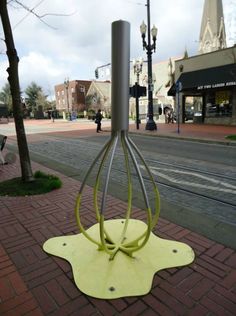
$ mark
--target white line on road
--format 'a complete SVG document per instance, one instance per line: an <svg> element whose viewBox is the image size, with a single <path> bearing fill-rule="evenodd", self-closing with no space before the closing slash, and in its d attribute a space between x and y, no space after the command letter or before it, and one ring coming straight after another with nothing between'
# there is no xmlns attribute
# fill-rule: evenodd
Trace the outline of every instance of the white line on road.
<svg viewBox="0 0 236 316"><path fill-rule="evenodd" d="M211 190L223 192L227 193L236 194L236 186L232 185L228 183L213 179L208 176L204 176L193 172L183 171L179 170L171 169L156 167L149 167L153 174L157 175L173 183L181 184L194 187L203 188ZM159 171L159 170L163 171L172 172L178 174L183 174L192 176L203 179L218 185L219 186L214 186L197 183L195 183L188 181L180 180L167 175ZM140 165L141 168L144 169L146 168L142 165ZM222 186L227 187L227 188L222 188Z"/></svg>

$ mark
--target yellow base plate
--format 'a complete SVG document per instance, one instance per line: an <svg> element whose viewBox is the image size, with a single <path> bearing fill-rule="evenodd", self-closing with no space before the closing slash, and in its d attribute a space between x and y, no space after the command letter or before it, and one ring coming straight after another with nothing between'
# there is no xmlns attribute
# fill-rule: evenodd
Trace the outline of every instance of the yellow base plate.
<svg viewBox="0 0 236 316"><path fill-rule="evenodd" d="M51 238L44 243L43 248L47 253L66 259L71 264L76 285L82 292L90 296L103 299L113 299L122 297L142 295L147 294L151 289L152 281L155 273L162 269L181 266L189 264L194 260L194 252L189 246L183 243L179 242L162 239L151 233L150 237L146 245L131 257L119 251L113 260L109 261L109 255L104 251L99 251L98 247L81 234ZM144 222L132 219L129 222L126 238L126 242L133 240L144 232L147 226ZM105 220L105 227L114 240L118 240L124 225L124 220ZM99 223L92 226L86 231L94 238L100 241L99 230Z"/></svg>

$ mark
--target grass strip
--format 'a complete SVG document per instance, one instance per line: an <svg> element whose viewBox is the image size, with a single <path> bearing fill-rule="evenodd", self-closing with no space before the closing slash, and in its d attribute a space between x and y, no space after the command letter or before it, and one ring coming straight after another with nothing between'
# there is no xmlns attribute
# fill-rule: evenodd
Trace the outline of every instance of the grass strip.
<svg viewBox="0 0 236 316"><path fill-rule="evenodd" d="M40 171L36 171L34 174L34 180L29 182L24 182L20 177L0 182L0 195L3 196L22 196L35 195L47 193L62 186L62 182L61 181L57 176L46 174Z"/></svg>

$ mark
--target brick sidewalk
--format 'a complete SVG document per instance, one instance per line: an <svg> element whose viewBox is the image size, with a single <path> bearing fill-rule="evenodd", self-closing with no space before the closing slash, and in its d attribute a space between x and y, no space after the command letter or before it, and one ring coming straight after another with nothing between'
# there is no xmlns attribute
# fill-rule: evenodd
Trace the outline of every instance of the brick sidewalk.
<svg viewBox="0 0 236 316"><path fill-rule="evenodd" d="M140 125L140 129L136 130L136 123L130 120L129 131L153 136L165 136L175 138L181 138L205 140L217 141L229 144L236 144L236 142L227 140L224 138L228 135L236 134L236 126L211 125L187 123L179 125L180 134L177 132L178 128L178 124L167 124L157 121L157 131L145 131L146 124L144 122ZM49 120L35 120L25 120L24 124L27 131L27 138L32 134L36 135L40 133L61 134L73 135L88 136L88 134L95 134L96 130L96 126L93 121L83 120L79 120L75 122L72 122L57 120L53 123ZM15 125L12 123L2 128L1 134L9 136L14 139L15 137ZM102 129L110 132L111 126L111 120L102 120Z"/></svg>
<svg viewBox="0 0 236 316"><path fill-rule="evenodd" d="M204 140L215 141L226 143L234 144L235 142L227 140L225 137L232 134L236 135L236 126L228 126L197 124L190 123L180 124L179 129L179 134L178 131L178 124L166 124L157 122L157 131L145 131L146 124L140 124L140 128L138 131L135 124L130 124L129 127L130 131L132 132L149 135L164 136L175 138L183 138L195 140L199 140L204 141Z"/></svg>
<svg viewBox="0 0 236 316"><path fill-rule="evenodd" d="M58 174L63 181L63 188L44 195L28 197L0 197L0 208L1 212L0 227L0 315L9 316L70 315L74 316L103 315L127 315L131 316L140 315L150 316L155 315L236 315L236 252L233 250L163 219L159 220L155 233L164 238L177 240L185 242L193 248L196 256L195 260L190 266L164 270L157 273L154 278L151 292L146 296L107 300L94 299L83 294L75 287L70 266L66 261L46 254L41 247L49 237L79 233L74 218L75 197L80 186L79 182L34 163L32 163L34 171L39 169L54 174ZM0 166L0 181L20 175L18 160L14 165ZM125 208L125 203L110 196L107 204L110 208L108 212L110 218L116 216L116 210L121 210ZM83 208L86 218L86 225L91 226L94 222L91 203L87 202ZM92 189L86 188L86 194L90 193Z"/></svg>

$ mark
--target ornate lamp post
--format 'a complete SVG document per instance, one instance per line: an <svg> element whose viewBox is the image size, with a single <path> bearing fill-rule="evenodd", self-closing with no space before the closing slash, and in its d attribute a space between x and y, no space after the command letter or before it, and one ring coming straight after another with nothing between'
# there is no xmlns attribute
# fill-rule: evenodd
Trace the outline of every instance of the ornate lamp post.
<svg viewBox="0 0 236 316"><path fill-rule="evenodd" d="M151 31L150 28L150 0L147 0L147 5L146 3L147 9L147 27L143 20L143 22L140 27L140 30L142 38L143 43L143 47L144 51L146 49L147 54L148 68L148 120L146 126L146 130L156 130L157 128L156 124L153 119L153 91L152 70L152 52L156 50L156 45L157 29L154 25ZM148 37L148 41L147 43L145 39L146 35L146 30L147 32ZM151 34L152 36L153 43L151 45Z"/></svg>
<svg viewBox="0 0 236 316"><path fill-rule="evenodd" d="M64 81L64 85L66 90L67 107L68 114L69 116L69 121L71 117L70 113L69 104L69 97L68 93L69 85L69 80L67 77Z"/></svg>
<svg viewBox="0 0 236 316"><path fill-rule="evenodd" d="M141 72L142 74L143 59L141 58L133 61L133 65L134 73L135 74L137 75L135 85L135 90L136 108L136 126L138 130L139 128L139 122L140 124L139 117L139 96L138 92L139 82L139 76Z"/></svg>

